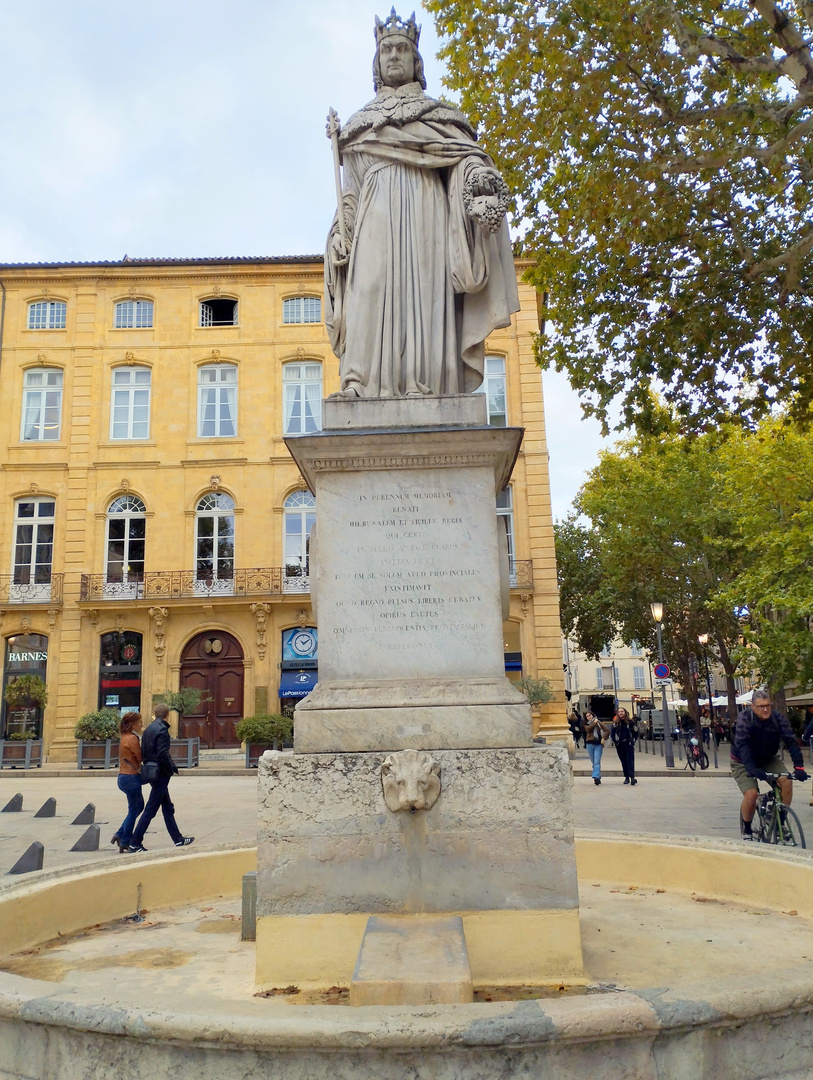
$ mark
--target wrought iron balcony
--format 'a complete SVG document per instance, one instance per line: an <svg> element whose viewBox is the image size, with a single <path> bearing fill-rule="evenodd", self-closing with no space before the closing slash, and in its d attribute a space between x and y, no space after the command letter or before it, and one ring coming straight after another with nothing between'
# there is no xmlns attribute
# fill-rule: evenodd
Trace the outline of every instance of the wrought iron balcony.
<svg viewBox="0 0 813 1080"><path fill-rule="evenodd" d="M63 574L51 574L49 581L20 582L16 580L14 575L0 575L0 604L28 605L35 604L53 606L62 605Z"/></svg>
<svg viewBox="0 0 813 1080"><path fill-rule="evenodd" d="M310 579L300 566L276 568L236 569L231 576L219 576L199 577L195 571L158 571L146 572L136 581L112 581L105 575L81 575L80 601L119 601L134 600L155 601L179 599L246 597L282 597L292 594L308 594L310 590Z"/></svg>
<svg viewBox="0 0 813 1080"><path fill-rule="evenodd" d="M520 560L510 559L509 575L510 585L511 589L526 590L533 591L533 565L532 560Z"/></svg>

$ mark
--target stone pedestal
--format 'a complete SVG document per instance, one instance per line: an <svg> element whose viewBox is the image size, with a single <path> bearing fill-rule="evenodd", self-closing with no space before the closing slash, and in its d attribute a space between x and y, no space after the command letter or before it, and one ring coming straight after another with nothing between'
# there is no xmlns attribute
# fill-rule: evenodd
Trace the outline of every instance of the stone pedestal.
<svg viewBox="0 0 813 1080"><path fill-rule="evenodd" d="M496 516L496 495L508 482L523 432L487 426L484 397L470 397L325 402L325 431L287 440L287 446L316 497L317 525L310 547L311 596L319 628L319 682L295 712L294 756L267 751L260 760L257 907L257 982L261 988L349 986L370 916L460 916L473 985L583 983L568 755L565 748L531 746L531 706L505 676L503 620L507 617L509 584L506 536ZM396 991L401 1003L436 991L409 977L410 988Z"/></svg>
<svg viewBox="0 0 813 1080"><path fill-rule="evenodd" d="M504 676L503 621L508 599L508 548L495 512L496 496L508 481L521 441L522 430L493 428L484 423L484 398L472 397L325 402L326 430L316 435L288 439L286 443L317 499L317 537L311 540L311 584L320 630L318 686L296 707L295 750L299 753L454 747L502 747L530 745L531 721L528 702Z"/></svg>

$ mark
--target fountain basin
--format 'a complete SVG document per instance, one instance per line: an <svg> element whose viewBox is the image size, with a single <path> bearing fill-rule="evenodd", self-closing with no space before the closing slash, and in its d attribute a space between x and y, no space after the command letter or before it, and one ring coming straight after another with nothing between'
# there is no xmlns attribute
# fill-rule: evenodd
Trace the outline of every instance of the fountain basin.
<svg viewBox="0 0 813 1080"><path fill-rule="evenodd" d="M287 998L253 998L251 945L219 934L235 967L244 972L243 984L220 987L190 966L185 989L174 986L168 968L147 969L141 994L117 982L116 969L99 969L73 985L0 972L0 1077L4 1080L95 1080L116 1075L135 1080L173 1075L174 1080L276 1077L294 1080L371 1076L391 1080L419 1076L455 1080L498 1076L573 1078L602 1075L649 1078L809 1077L813 982L813 861L808 855L724 842L581 834L576 843L586 967L608 992L556 998L431 1007L292 1006ZM108 864L5 883L0 888L0 956L31 949L48 940L133 914L140 881L143 907L153 915L191 905L236 904L242 874L255 866L253 849L146 856L111 870ZM182 943L180 930L155 924L138 932Z"/></svg>

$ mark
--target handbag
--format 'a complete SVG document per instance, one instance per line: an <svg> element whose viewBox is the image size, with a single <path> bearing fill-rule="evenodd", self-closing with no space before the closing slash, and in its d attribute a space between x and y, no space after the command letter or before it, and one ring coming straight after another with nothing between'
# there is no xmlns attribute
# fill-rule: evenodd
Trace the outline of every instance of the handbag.
<svg viewBox="0 0 813 1080"><path fill-rule="evenodd" d="M159 766L157 762L150 761L142 764L141 772L142 780L148 783L153 783L159 778Z"/></svg>

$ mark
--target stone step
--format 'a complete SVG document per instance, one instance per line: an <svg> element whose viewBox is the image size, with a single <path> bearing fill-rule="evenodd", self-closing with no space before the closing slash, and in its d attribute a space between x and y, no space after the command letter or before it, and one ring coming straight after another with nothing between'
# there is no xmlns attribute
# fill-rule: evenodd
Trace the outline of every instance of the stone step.
<svg viewBox="0 0 813 1080"><path fill-rule="evenodd" d="M470 1003L473 999L472 981L462 920L460 916L404 915L400 916L372 916L368 919L350 987L350 1002L352 1006L375 1005L416 1005Z"/></svg>
<svg viewBox="0 0 813 1080"><path fill-rule="evenodd" d="M219 748L207 749L201 748L199 752L199 758L201 762L218 761L240 761L245 759L245 750L239 748Z"/></svg>

